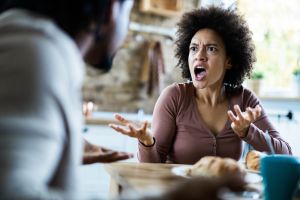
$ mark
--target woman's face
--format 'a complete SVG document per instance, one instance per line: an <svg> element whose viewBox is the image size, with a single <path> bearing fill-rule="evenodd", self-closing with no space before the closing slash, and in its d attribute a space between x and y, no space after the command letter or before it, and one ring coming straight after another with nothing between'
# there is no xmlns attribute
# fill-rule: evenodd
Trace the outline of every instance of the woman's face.
<svg viewBox="0 0 300 200"><path fill-rule="evenodd" d="M200 29L193 37L190 44L189 49L189 56L188 58L189 68L194 86L199 89L207 88L218 88L223 84L223 80L225 75L225 71L231 67L230 60L226 55L225 47L223 42L220 36L214 30L205 28L206 29Z"/></svg>

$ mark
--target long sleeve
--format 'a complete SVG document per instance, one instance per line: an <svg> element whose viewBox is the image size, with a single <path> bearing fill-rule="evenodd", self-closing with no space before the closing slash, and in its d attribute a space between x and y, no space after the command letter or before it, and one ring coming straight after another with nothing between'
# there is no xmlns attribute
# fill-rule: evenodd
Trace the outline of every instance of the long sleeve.
<svg viewBox="0 0 300 200"><path fill-rule="evenodd" d="M269 136L265 136L267 130L271 139L275 152L279 154L292 154L292 151L290 146L289 145L280 135L269 120L265 111L255 95L248 90L245 89L244 102L244 109L249 106L254 108L255 106L259 104L262 108L262 114L260 118L256 121L250 125L247 135L243 139L244 141L248 143L256 149L256 150L261 151L270 152L269 148L267 144L266 137L268 137Z"/></svg>
<svg viewBox="0 0 300 200"><path fill-rule="evenodd" d="M154 145L150 147L147 147L140 143L139 144L139 153L138 157L141 162L153 162L162 163L166 162L168 153L172 147L175 138L176 132L176 121L178 105L178 102L180 98L175 83L164 90L158 99L154 108L153 115L152 132L156 140Z"/></svg>
<svg viewBox="0 0 300 200"><path fill-rule="evenodd" d="M266 115L262 117L257 121L253 124L251 124L246 137L242 139L248 143L252 146L257 150L263 152L270 152L270 150L267 144L266 138L265 133L267 129L268 133L271 139L271 143L273 144L274 149L277 154L292 154L291 148L288 143L281 138L279 134L272 125L269 121Z"/></svg>

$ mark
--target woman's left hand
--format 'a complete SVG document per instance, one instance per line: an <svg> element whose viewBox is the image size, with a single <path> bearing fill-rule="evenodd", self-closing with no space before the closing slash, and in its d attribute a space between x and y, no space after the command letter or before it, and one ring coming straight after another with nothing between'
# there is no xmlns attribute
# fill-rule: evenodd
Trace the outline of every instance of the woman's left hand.
<svg viewBox="0 0 300 200"><path fill-rule="evenodd" d="M248 107L245 112L242 112L239 106L235 104L234 109L236 116L230 109L228 112L228 116L231 121L232 121L231 126L234 132L240 137L245 137L247 134L250 124L257 120L261 115L261 108L258 104L255 108Z"/></svg>

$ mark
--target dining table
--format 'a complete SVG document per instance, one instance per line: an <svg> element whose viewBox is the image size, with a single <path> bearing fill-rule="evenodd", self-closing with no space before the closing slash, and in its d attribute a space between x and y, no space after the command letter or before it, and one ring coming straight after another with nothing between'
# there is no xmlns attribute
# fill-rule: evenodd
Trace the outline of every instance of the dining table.
<svg viewBox="0 0 300 200"><path fill-rule="evenodd" d="M111 179L110 182L110 197L114 198L119 196L129 191L129 193L134 194L137 196L142 196L148 194L159 195L173 188L177 185L189 178L183 174L174 173L176 168L177 169L189 167L192 165L173 164L157 163L147 163L125 162L118 162L114 163L104 164L104 168L109 174ZM258 199L263 199L262 195L263 191L263 187L262 180L254 183L250 183L246 186L249 190L238 195L229 195L229 199L235 200Z"/></svg>

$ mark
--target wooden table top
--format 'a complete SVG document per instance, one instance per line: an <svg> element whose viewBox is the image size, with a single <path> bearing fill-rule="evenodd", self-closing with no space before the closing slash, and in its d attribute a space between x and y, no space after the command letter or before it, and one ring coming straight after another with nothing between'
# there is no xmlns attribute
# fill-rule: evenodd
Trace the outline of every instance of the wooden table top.
<svg viewBox="0 0 300 200"><path fill-rule="evenodd" d="M172 164L140 163L136 163L116 162L118 163L105 164L105 169L116 182L125 189L132 189L139 193L142 193L146 191L156 189L154 190L159 190L164 191L168 189L179 182L185 179L185 178L178 176L174 175L171 171L172 167L181 166L183 165Z"/></svg>
<svg viewBox="0 0 300 200"><path fill-rule="evenodd" d="M174 167L185 166L180 164L169 164L147 163L138 163L120 162L116 162L118 163L104 164L105 169L110 175L113 181L123 189L128 189L133 190L139 194L142 194L148 191L154 191L159 194L171 188L182 181L186 180L186 178L181 176L176 175L170 170ZM261 183L257 185L261 190Z"/></svg>

